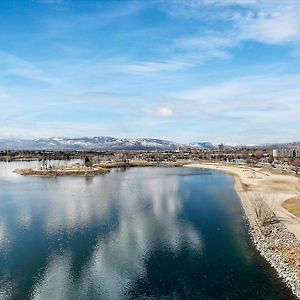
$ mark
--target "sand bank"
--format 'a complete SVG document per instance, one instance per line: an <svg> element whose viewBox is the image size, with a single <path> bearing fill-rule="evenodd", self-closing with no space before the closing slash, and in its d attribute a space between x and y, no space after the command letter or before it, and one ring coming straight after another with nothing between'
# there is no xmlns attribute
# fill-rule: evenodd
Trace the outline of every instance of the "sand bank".
<svg viewBox="0 0 300 300"><path fill-rule="evenodd" d="M24 169L20 169L14 170L14 172L24 176L41 176L45 177L62 176L93 176L110 172L110 170L105 168L99 167L94 167L76 166L73 166L69 167L57 167L49 169L41 169L43 168L35 169L30 168Z"/></svg>

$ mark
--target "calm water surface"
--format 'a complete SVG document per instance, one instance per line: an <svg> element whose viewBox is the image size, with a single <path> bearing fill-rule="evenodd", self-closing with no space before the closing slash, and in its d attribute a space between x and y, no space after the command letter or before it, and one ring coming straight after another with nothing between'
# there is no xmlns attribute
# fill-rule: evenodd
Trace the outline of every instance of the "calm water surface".
<svg viewBox="0 0 300 300"><path fill-rule="evenodd" d="M233 188L232 177L221 172L179 168L134 168L126 170L113 170L110 174L93 177L65 177L53 178L23 177L10 172L15 168L35 163L0 163L0 299L188 299L294 299L264 260L260 258L249 240L239 200Z"/></svg>

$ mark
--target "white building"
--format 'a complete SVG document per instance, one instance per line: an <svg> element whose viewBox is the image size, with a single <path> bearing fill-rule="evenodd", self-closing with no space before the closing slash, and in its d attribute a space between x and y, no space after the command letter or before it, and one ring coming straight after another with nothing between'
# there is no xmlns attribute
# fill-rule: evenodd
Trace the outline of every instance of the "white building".
<svg viewBox="0 0 300 300"><path fill-rule="evenodd" d="M274 158L278 158L280 154L278 149L273 149L273 156Z"/></svg>
<svg viewBox="0 0 300 300"><path fill-rule="evenodd" d="M273 157L276 158L280 157L291 158L300 158L300 149L290 149L284 148L286 149L273 149Z"/></svg>

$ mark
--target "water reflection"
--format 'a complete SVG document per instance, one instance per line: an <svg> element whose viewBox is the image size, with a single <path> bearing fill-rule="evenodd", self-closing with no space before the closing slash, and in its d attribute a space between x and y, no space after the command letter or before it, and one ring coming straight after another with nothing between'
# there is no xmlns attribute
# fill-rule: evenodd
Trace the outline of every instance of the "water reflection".
<svg viewBox="0 0 300 300"><path fill-rule="evenodd" d="M99 242L88 265L86 266L85 273L82 279L82 285L79 291L82 298L89 292L91 283L97 294L104 296L109 294L112 299L123 299L127 290L135 283L136 279L146 277L146 263L147 259L158 243L169 250L170 252L175 253L184 245L199 251L202 251L202 243L198 231L197 233L189 223L177 222L176 217L180 210L180 200L178 197L178 190L179 184L177 180L167 181L163 183L160 179L145 180L141 186L147 199L147 203L141 203L141 199L137 193L129 190L130 183L124 180L120 187L122 191L127 191L127 195L126 199L119 198L121 201L120 206L122 211L120 217L118 229ZM148 208L146 211L143 207L146 204Z"/></svg>
<svg viewBox="0 0 300 300"><path fill-rule="evenodd" d="M72 278L70 278L71 270L71 266L70 255L66 255L62 256L55 255L48 263L42 280L35 286L31 296L32 299L38 299L42 300L47 299L71 299L69 291L72 290Z"/></svg>
<svg viewBox="0 0 300 300"><path fill-rule="evenodd" d="M8 245L7 231L6 228L5 224L3 222L1 223L0 224L0 252L1 252L5 251Z"/></svg>
<svg viewBox="0 0 300 300"><path fill-rule="evenodd" d="M184 247L202 253L204 246L199 229L196 230L188 220L180 219L182 211L182 202L188 194L180 193L180 177L151 176L151 171L134 169L121 173L114 171L110 174L91 178L77 177L44 178L22 177L12 181L3 185L3 193L1 199L4 209L1 213L0 232L0 249L4 254L0 261L1 286L0 291L1 299L16 297L39 299L124 299L128 290L133 287L137 280L147 276L146 269L147 260L157 248L165 249L174 255ZM1 172L2 178L8 179L7 172Z"/></svg>

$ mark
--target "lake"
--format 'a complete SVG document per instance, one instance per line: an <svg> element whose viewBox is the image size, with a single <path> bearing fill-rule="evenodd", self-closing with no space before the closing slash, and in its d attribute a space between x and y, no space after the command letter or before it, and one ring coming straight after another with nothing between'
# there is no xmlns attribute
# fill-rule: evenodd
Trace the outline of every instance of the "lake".
<svg viewBox="0 0 300 300"><path fill-rule="evenodd" d="M39 164L36 162L0 162L0 299L191 299L295 299L280 281L271 267L260 257L250 240L245 219L240 201L234 189L233 177L222 172L188 168L146 168L114 169L109 174L92 177L59 177L55 178L25 177L12 173L12 169Z"/></svg>

